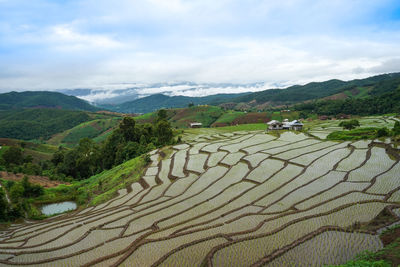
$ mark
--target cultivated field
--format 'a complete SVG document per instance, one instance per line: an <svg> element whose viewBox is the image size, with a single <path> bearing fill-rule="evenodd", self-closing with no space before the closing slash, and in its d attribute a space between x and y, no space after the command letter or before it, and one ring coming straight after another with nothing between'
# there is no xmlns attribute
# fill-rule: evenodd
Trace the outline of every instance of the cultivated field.
<svg viewBox="0 0 400 267"><path fill-rule="evenodd" d="M186 143L172 147L172 152L154 151L150 154L152 161L141 180L131 185L131 190L120 190L119 196L101 205L62 215L43 221L10 226L9 230L0 233L0 264L11 265L72 266L199 266L203 264L209 266L309 266L344 263L363 250L377 251L383 246L376 234L384 225L374 228L362 227L384 211L392 217L391 223L399 219L398 212L400 205L400 174L399 151L388 144L376 142L361 143L321 141L299 133L284 132L278 138L263 131L244 131L209 134L204 130L204 134L185 136Z"/></svg>

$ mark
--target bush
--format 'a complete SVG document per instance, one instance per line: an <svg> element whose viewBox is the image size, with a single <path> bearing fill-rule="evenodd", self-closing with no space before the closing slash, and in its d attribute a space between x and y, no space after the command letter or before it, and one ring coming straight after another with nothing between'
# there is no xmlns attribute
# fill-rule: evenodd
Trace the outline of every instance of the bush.
<svg viewBox="0 0 400 267"><path fill-rule="evenodd" d="M382 128L381 128L377 130L377 137L382 137L389 136L390 132L389 131L386 127Z"/></svg>
<svg viewBox="0 0 400 267"><path fill-rule="evenodd" d="M360 126L359 121L354 119L353 120L345 121L340 122L339 126L344 128L345 129L350 130L355 128L359 126Z"/></svg>

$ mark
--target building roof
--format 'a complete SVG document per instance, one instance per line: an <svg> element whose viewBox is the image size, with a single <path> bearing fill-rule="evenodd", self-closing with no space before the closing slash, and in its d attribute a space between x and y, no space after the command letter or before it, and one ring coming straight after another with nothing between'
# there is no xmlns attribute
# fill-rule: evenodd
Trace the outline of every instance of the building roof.
<svg viewBox="0 0 400 267"><path fill-rule="evenodd" d="M303 125L300 121L296 120L294 120L290 122L289 125L292 126L303 126Z"/></svg>
<svg viewBox="0 0 400 267"><path fill-rule="evenodd" d="M282 124L282 123L276 120L272 120L266 124L270 125L281 124Z"/></svg>
<svg viewBox="0 0 400 267"><path fill-rule="evenodd" d="M194 122L189 124L191 125L189 126L200 126L203 124L199 122Z"/></svg>

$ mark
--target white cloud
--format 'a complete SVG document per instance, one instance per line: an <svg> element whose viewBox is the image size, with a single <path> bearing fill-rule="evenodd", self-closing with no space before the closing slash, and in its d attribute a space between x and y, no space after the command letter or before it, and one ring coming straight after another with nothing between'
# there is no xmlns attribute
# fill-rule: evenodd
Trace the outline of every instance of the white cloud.
<svg viewBox="0 0 400 267"><path fill-rule="evenodd" d="M387 25L377 19L376 13L395 4L395 0L346 1L312 0L259 1L223 0L219 1L149 0L136 1L124 0L109 1L103 0L83 0L79 1L67 1L59 6L59 15L48 14L48 22L39 25L35 19L27 20L22 15L32 15L32 4L18 18L15 14L7 20L0 19L0 90L19 89L95 88L122 82L142 82L146 83L171 81L220 82L244 83L264 81L268 84L277 82L302 83L336 78L343 79L360 78L388 71L400 71L396 58L400 58L400 32L393 21ZM44 0L39 7L50 7L57 12L57 4ZM173 89L179 92L185 92L177 88ZM0 17L8 14L0 12Z"/></svg>
<svg viewBox="0 0 400 267"><path fill-rule="evenodd" d="M64 50L89 49L110 49L119 48L123 47L123 44L109 37L104 35L94 34L83 34L76 31L68 25L58 25L51 28L51 33L48 39L51 43L55 44L57 48Z"/></svg>

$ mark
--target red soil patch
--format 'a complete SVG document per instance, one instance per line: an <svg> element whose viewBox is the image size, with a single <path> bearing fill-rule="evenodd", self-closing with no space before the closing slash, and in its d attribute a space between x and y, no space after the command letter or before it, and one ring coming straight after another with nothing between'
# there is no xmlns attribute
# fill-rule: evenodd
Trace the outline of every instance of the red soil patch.
<svg viewBox="0 0 400 267"><path fill-rule="evenodd" d="M94 128L98 131L101 131L102 129L102 127L97 123L99 122L94 122L89 125Z"/></svg>
<svg viewBox="0 0 400 267"><path fill-rule="evenodd" d="M18 174L10 173L3 171L0 172L0 177L6 180L14 181L18 181L22 180L24 176L28 176L30 182L34 184L38 184L46 188L56 187L57 186L61 184L65 184L69 185L70 184L66 182L56 181L50 180L49 178L44 176L26 175L19 173Z"/></svg>
<svg viewBox="0 0 400 267"><path fill-rule="evenodd" d="M340 93L333 95L323 98L325 100L333 100L346 99L348 96L344 93Z"/></svg>
<svg viewBox="0 0 400 267"><path fill-rule="evenodd" d="M355 88L351 90L350 91L353 97L354 96L355 96L359 94L360 92L361 91L357 88Z"/></svg>
<svg viewBox="0 0 400 267"><path fill-rule="evenodd" d="M271 120L270 117L268 117L266 112L261 112L259 113L248 113L233 120L232 125L240 124L259 123L265 123Z"/></svg>

